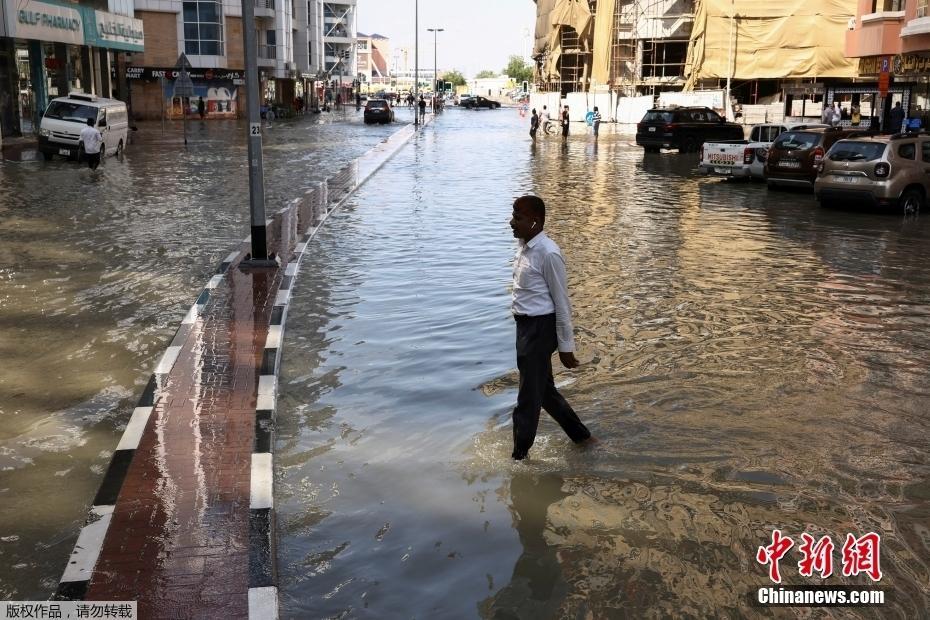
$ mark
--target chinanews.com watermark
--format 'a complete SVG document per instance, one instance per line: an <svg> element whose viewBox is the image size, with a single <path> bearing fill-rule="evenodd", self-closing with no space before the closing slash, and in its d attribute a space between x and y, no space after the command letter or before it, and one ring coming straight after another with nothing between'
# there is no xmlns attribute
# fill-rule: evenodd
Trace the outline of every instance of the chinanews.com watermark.
<svg viewBox="0 0 930 620"><path fill-rule="evenodd" d="M773 585L760 586L753 594L752 601L756 606L855 607L880 606L886 603L886 590L875 587L842 585L782 585L781 561L795 545L795 540L776 529L772 531L770 544L758 547L756 560L760 565L768 567L768 576ZM876 585L882 578L880 555L881 537L878 533L870 532L861 536L848 533L840 550L840 565L837 573L847 578L863 575ZM836 547L830 536L823 536L818 539L804 531L796 550L798 573L802 577L827 579L834 575L834 551Z"/></svg>
<svg viewBox="0 0 930 620"><path fill-rule="evenodd" d="M91 620L97 619L112 620L138 620L137 601L0 601L0 620L80 620L84 619Z"/></svg>

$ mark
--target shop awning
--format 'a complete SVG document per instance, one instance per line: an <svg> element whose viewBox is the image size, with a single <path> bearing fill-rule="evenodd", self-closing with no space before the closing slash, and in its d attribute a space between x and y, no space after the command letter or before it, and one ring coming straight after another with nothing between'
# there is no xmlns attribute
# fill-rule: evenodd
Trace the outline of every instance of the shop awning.
<svg viewBox="0 0 930 620"><path fill-rule="evenodd" d="M857 75L855 63L844 56L845 33L849 20L856 15L857 0L717 0L697 0L685 72L688 79L685 90L693 89L698 80L712 78L726 79L729 72L734 80L760 79L851 78Z"/></svg>

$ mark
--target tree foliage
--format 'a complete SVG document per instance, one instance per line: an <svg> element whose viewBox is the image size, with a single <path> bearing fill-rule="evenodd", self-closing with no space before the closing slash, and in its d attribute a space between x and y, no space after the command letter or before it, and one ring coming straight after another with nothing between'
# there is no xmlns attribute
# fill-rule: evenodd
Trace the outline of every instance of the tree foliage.
<svg viewBox="0 0 930 620"><path fill-rule="evenodd" d="M481 70L475 77L475 79L493 78L497 77L497 73L491 70Z"/></svg>
<svg viewBox="0 0 930 620"><path fill-rule="evenodd" d="M466 80L463 74L457 70L452 70L444 73L441 77L442 80L446 82L451 82L455 86L462 86L466 84Z"/></svg>
<svg viewBox="0 0 930 620"><path fill-rule="evenodd" d="M533 81L533 67L527 64L521 56L513 55L509 59L508 65L504 68L503 72L518 83L524 81Z"/></svg>

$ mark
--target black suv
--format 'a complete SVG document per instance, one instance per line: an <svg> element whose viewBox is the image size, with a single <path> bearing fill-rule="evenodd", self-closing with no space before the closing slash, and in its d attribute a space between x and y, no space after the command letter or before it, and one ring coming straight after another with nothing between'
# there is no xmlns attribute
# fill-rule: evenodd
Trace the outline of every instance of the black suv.
<svg viewBox="0 0 930 620"><path fill-rule="evenodd" d="M676 149L680 152L696 152L705 141L742 140L744 136L742 125L729 123L712 109L704 107L678 107L674 108L649 110L637 126L636 144L644 147L646 152L658 152L661 148Z"/></svg>

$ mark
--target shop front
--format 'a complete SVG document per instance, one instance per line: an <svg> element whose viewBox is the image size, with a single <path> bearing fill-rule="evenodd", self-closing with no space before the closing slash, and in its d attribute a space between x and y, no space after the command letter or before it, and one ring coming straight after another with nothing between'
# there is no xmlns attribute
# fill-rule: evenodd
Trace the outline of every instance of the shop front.
<svg viewBox="0 0 930 620"><path fill-rule="evenodd" d="M864 79L876 80L872 87L874 97L877 102L875 117L880 119L883 130L890 131L896 130L890 127L890 117L892 108L899 103L908 114L914 114L925 117L930 101L930 59L919 54L905 54L901 55L873 56L859 58L858 73ZM878 85L883 73L887 76L887 93L883 96Z"/></svg>
<svg viewBox="0 0 930 620"><path fill-rule="evenodd" d="M144 34L141 20L97 10L87 6L30 0L3 0L3 38L0 42L0 82L3 86L0 97L0 127L5 135L27 134L36 130L41 114L50 99L74 91L90 92L106 97L114 96L114 86L111 82L111 69L115 63L115 54L124 51L142 51L144 47Z"/></svg>
<svg viewBox="0 0 930 620"><path fill-rule="evenodd" d="M200 99L203 99L204 117L211 119L236 119L244 105L244 70L194 68L189 71L194 87L194 97L182 97L174 95L174 86L179 73L178 69L162 67L141 67L129 66L126 71L126 76L129 81L133 111L136 118L154 120L163 119L182 119L186 106L188 117L199 117Z"/></svg>

